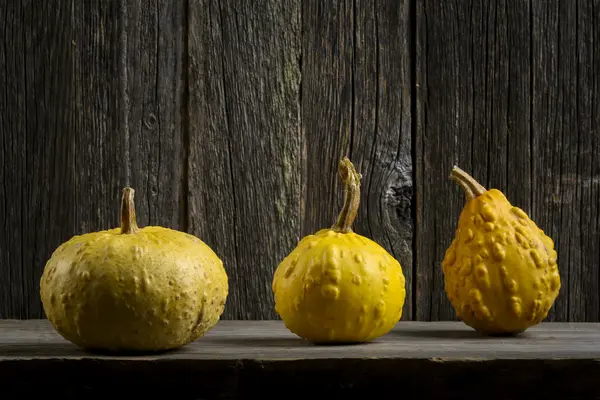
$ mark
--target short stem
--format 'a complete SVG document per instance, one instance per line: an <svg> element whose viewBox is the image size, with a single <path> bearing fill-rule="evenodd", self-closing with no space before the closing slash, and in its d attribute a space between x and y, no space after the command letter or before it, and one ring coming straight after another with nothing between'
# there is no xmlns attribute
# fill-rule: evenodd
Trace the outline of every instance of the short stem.
<svg viewBox="0 0 600 400"><path fill-rule="evenodd" d="M456 182L463 189L468 200L471 200L485 193L486 189L467 173L455 165L452 170L449 178Z"/></svg>
<svg viewBox="0 0 600 400"><path fill-rule="evenodd" d="M344 185L344 205L337 218L336 222L332 227L332 229L338 232L345 233L352 232L352 225L357 214L360 201L360 183L361 175L356 171L354 166L348 158L344 157L339 164L339 173Z"/></svg>
<svg viewBox="0 0 600 400"><path fill-rule="evenodd" d="M132 234L138 232L139 230L136 220L135 208L134 199L134 194L135 190L129 187L125 187L122 192L121 213L121 234Z"/></svg>

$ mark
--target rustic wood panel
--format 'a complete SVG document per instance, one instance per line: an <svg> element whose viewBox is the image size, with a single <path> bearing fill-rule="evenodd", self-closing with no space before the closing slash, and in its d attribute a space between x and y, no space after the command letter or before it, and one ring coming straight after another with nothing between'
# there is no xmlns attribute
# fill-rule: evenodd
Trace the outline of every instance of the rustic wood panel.
<svg viewBox="0 0 600 400"><path fill-rule="evenodd" d="M118 224L121 188L128 184L135 186L139 221L140 225L159 224L178 227L181 220L181 129L180 122L182 39L181 34L182 2L159 1L143 7L141 2L66 2L38 4L34 1L8 1L0 5L0 31L6 33L1 43L0 80L3 84L0 105L0 129L2 140L2 197L3 226L1 230L0 317L38 318L43 315L39 294L39 279L46 260L58 245L75 234L114 227Z"/></svg>
<svg viewBox="0 0 600 400"><path fill-rule="evenodd" d="M189 216L193 232L202 238L222 256L230 279L230 292L224 318L258 319L276 318L271 287L273 273L278 264L294 247L299 239L300 225L302 162L302 138L300 128L300 1L278 1L266 0L253 2L238 1L192 3L190 11L189 56L191 60L190 78L190 154L189 171L191 212Z"/></svg>
<svg viewBox="0 0 600 400"><path fill-rule="evenodd" d="M568 321L600 321L600 107L600 79L600 52L598 48L600 41L600 4L596 1L581 1L577 3L578 25L578 95L577 100L579 109L578 146L578 159L576 195L577 200L571 210L576 209L578 203L580 211L579 226L574 226L580 243L571 254L569 261L569 308ZM543 204L536 205L537 215L541 215L545 208ZM566 179L564 184L568 185L570 179Z"/></svg>
<svg viewBox="0 0 600 400"><path fill-rule="evenodd" d="M401 262L407 281L407 299L402 319L455 319L454 312L444 294L441 260L453 236L465 197L447 176L456 163L487 186L502 189L513 203L526 210L556 241L564 287L548 320L600 321L600 147L598 93L600 4L591 0L566 1L473 0L440 4L431 0L322 1L158 0L62 2L38 4L32 0L9 0L0 4L0 318L33 318L43 316L38 293L40 274L53 249L72 235L117 226L120 189L128 184L135 188L140 225L156 224L193 232L209 244L225 262L231 288L224 319L276 319L270 285L274 269L301 237L332 224L343 200L336 163L347 154L362 174L361 206L354 230L377 241Z"/></svg>
<svg viewBox="0 0 600 400"><path fill-rule="evenodd" d="M118 114L108 110L118 110L117 57L113 45L118 39L117 7L112 4L102 7L85 3L71 4L64 2L53 6L32 1L8 1L0 6L3 63L0 71L4 100L0 106L3 158L3 206L2 252L0 317L40 317L42 313L38 292L39 278L46 259L57 245L75 233L104 226L111 221L118 193L110 193L111 188L115 189L119 180L121 137L112 133L119 130Z"/></svg>
<svg viewBox="0 0 600 400"><path fill-rule="evenodd" d="M187 108L188 126L185 133L188 145L187 175L188 179L188 231L199 237L212 248L221 259L228 274L230 291L223 317L238 317L238 313L243 312L240 295L236 295L237 271L236 220L236 209L234 199L230 145L231 140L225 106L223 64L223 43L219 2L207 1L190 2L188 10L187 57L188 62L187 75L188 101Z"/></svg>
<svg viewBox="0 0 600 400"><path fill-rule="evenodd" d="M581 1L574 3L562 1L533 2L533 88L532 120L533 132L532 163L534 171L533 216L540 221L556 243L562 280L566 290L562 290L551 318L555 320L596 321L600 318L599 276L600 254L600 143L598 132L600 114L597 98L600 93L596 77L600 71L600 54L596 46L600 41L600 5L596 2Z"/></svg>
<svg viewBox="0 0 600 400"><path fill-rule="evenodd" d="M373 239L385 248L400 261L406 278L407 296L402 319L411 319L413 310L412 297L412 224L411 102L409 1L363 1L332 2L310 1L303 3L302 126L306 142L305 209L302 231L303 235L331 226L342 204L343 194L337 171L339 159L347 154L362 175L361 184L361 204L354 228L355 232Z"/></svg>
<svg viewBox="0 0 600 400"><path fill-rule="evenodd" d="M66 398L104 398L115 393L154 397L171 393L177 387L179 398L277 398L283 393L292 393L291 398L304 398L317 393L346 398L362 398L375 395L384 398L401 390L418 392L428 397L479 398L483 391L490 398L529 398L533 395L542 395L546 398L595 398L599 388L600 324L547 323L534 327L518 337L508 338L482 337L460 322L401 322L387 335L367 344L344 346L314 346L290 333L280 321L223 321L197 341L176 351L157 355L108 357L88 354L62 339L46 321L0 321L0 382L4 399L21 398L25 394L41 394L41 388Z"/></svg>
<svg viewBox="0 0 600 400"><path fill-rule="evenodd" d="M353 78L354 52L354 2L350 0L336 1L302 1L302 93L301 114L304 149L303 194L304 194L302 236L314 233L318 230L332 225L342 205L343 196L341 184L338 175L338 162L345 155L351 157L350 150L353 122L353 97L354 93ZM360 164L356 167L364 175ZM364 209L360 208L359 214L364 213Z"/></svg>
<svg viewBox="0 0 600 400"><path fill-rule="evenodd" d="M406 280L406 297L402 320L411 319L413 314L413 254L412 250L413 232L413 168L412 157L411 100L410 9L409 1L360 1L355 3L355 52L354 71L353 122L351 154L362 175L362 212L356 220L355 232L368 236L380 244L400 261Z"/></svg>
<svg viewBox="0 0 600 400"><path fill-rule="evenodd" d="M122 88L121 97L126 115L125 135L128 145L126 152L129 164L128 182L136 191L136 210L141 225L160 225L175 229L186 229L187 217L185 206L186 196L182 116L184 112L183 99L183 62L186 14L186 0L157 0L153 1L139 0L122 2L122 8L117 16L125 22L119 40L122 78L119 84ZM120 192L113 191L118 199Z"/></svg>
<svg viewBox="0 0 600 400"><path fill-rule="evenodd" d="M477 1L439 4L427 1L417 3L417 162L418 222L417 255L417 319L454 319L455 315L443 291L441 264L445 250L452 240L464 198L462 192L447 178L453 163L472 173L484 185L502 190L512 203L524 209L556 242L563 287L548 320L596 321L599 317L598 277L598 260L600 256L598 159L597 108L594 99L598 92L596 81L598 52L594 50L594 38L598 38L599 8L588 2L571 3L566 1L537 2Z"/></svg>

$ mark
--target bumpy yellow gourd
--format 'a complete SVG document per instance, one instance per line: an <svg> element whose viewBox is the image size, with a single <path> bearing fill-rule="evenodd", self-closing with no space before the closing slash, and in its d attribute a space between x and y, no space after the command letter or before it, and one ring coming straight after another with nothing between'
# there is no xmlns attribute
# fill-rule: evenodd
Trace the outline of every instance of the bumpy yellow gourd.
<svg viewBox="0 0 600 400"><path fill-rule="evenodd" d="M41 298L46 315L54 327L64 338L85 349L104 352L153 352L177 348L197 339L214 326L220 319L228 293L228 279L221 260L208 246L196 237L186 233L157 226L137 228L133 201L134 189L124 188L122 197L121 227L109 230L75 236L58 247L46 264L40 283Z"/></svg>
<svg viewBox="0 0 600 400"><path fill-rule="evenodd" d="M354 343L367 341L388 333L400 319L405 298L405 279L400 264L383 248L375 242L352 231L351 227L357 213L360 197L360 176L348 158L344 158L340 163L340 175L345 186L345 201L336 223L331 229L323 229L302 239L294 250L280 263L275 272L272 284L276 310L290 331L313 343Z"/></svg>
<svg viewBox="0 0 600 400"><path fill-rule="evenodd" d="M512 206L503 193L495 189L487 190L461 169L454 167L451 176L465 191L468 200L459 218L456 236L447 250L442 264L446 293L459 318L474 329L488 335L511 335L520 333L544 319L559 293L561 283L557 263L557 256L552 239L544 234L522 209Z"/></svg>

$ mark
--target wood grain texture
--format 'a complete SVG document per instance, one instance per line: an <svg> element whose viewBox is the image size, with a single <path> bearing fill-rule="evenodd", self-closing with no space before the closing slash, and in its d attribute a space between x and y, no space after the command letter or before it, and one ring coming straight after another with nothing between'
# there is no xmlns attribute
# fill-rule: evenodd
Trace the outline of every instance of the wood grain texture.
<svg viewBox="0 0 600 400"><path fill-rule="evenodd" d="M555 241L562 281L564 286L550 319L557 320L597 321L600 317L599 276L600 254L600 146L598 124L600 116L597 98L600 93L596 77L600 67L600 55L596 49L600 39L600 6L595 2L580 1L576 3L553 1L533 4L533 99L532 112L533 140L532 163L534 171L533 202L533 215Z"/></svg>
<svg viewBox="0 0 600 400"><path fill-rule="evenodd" d="M3 83L0 107L2 147L2 211L4 215L0 251L2 255L0 317L38 318L43 315L39 294L39 279L46 261L58 245L76 234L115 227L119 219L119 203L122 187L129 184L135 188L138 220L140 225L161 224L177 228L181 219L181 151L180 101L182 2L158 1L143 7L141 2L62 2L54 4L14 0L0 5L0 31L4 32L0 79Z"/></svg>
<svg viewBox="0 0 600 400"><path fill-rule="evenodd" d="M445 294L441 264L446 250L454 236L459 214L464 204L464 196L459 187L448 179L451 168L456 164L473 175L486 188L500 188L514 204L530 212L530 140L529 43L530 15L527 1L513 4L502 1L482 1L446 3L441 7L426 0L418 11L419 24L418 45L420 52L418 113L418 167L420 174L417 189L420 193L419 222L419 237L417 247L417 289L418 319L455 319L455 313Z"/></svg>
<svg viewBox="0 0 600 400"><path fill-rule="evenodd" d="M0 275L3 299L0 303L0 317L14 316L23 318L40 317L42 313L38 292L40 275L46 260L56 246L76 233L106 226L116 220L113 203L118 200L119 192L114 192L120 179L120 165L117 161L122 149L122 136L113 134L121 129L118 111L118 59L114 44L118 39L118 3L102 7L87 3L70 4L63 2L54 6L28 1L9 1L0 6L3 37L2 88L4 103L0 105L3 164L2 199L5 203L0 251L3 255ZM85 14L89 18L74 18Z"/></svg>
<svg viewBox="0 0 600 400"><path fill-rule="evenodd" d="M353 104L354 24L354 2L350 0L338 1L302 1L302 99L301 108L302 132L304 140L303 210L302 237L331 226L342 206L343 190L338 174L338 162L344 155L351 157L350 150L353 115ZM356 166L359 172L364 174L360 164ZM361 208L359 214L365 211Z"/></svg>
<svg viewBox="0 0 600 400"><path fill-rule="evenodd" d="M460 189L447 178L452 165L456 164L469 172L485 186L502 190L513 204L522 208L556 241L563 287L548 320L596 321L600 318L598 297L600 244L598 206L598 135L595 129L597 114L594 98L598 92L595 80L598 53L592 50L598 35L598 12L590 2L571 3L562 1L543 2L479 1L439 4L426 1L417 5L417 165L418 214L417 219L417 319L454 319L455 315L444 293L441 260L453 237L464 197Z"/></svg>
<svg viewBox="0 0 600 400"><path fill-rule="evenodd" d="M388 250L401 264L406 280L406 299L402 319L411 319L413 315L413 209L413 164L412 160L411 95L410 12L409 1L378 1L374 2L368 1L356 2L355 50L352 152L352 156L363 174L362 210L356 222L355 231L371 238Z"/></svg>
<svg viewBox="0 0 600 400"><path fill-rule="evenodd" d="M306 142L305 210L302 231L303 235L331 226L342 205L343 192L337 172L338 160L344 155L349 156L361 174L361 205L354 226L354 232L372 238L400 261L406 280L407 295L402 319L411 319L413 310L412 298L413 238L412 205L411 110L409 1L377 1L329 2L313 1L303 2L302 127Z"/></svg>
<svg viewBox="0 0 600 400"><path fill-rule="evenodd" d="M193 102L190 112L190 203L193 208L190 218L194 231L221 255L225 255L224 263L230 278L230 292L224 318L265 319L276 318L271 287L273 273L278 264L294 247L299 239L302 171L299 110L300 72L300 17L299 2L266 1L248 2L240 1L194 3L191 11L189 52L193 61L190 78L200 80L191 85L190 97Z"/></svg>
<svg viewBox="0 0 600 400"><path fill-rule="evenodd" d="M224 319L276 319L270 285L274 269L302 237L332 224L343 202L337 164L347 154L362 175L361 205L353 230L376 241L400 261L407 280L407 297L402 319L435 320L456 319L443 288L441 262L453 236L465 196L447 177L453 164L461 166L487 187L501 189L513 204L523 208L556 242L563 289L549 315L549 321L600 321L600 183L599 82L600 5L594 0L563 1L472 0L440 3L430 0L258 1L226 0L38 2L31 0L8 0L0 3L0 318L37 318L43 316L39 295L39 277L54 248L74 235L117 226L121 190L126 184L135 187L139 225L161 225L195 234L211 246L223 261L231 281Z"/></svg>
<svg viewBox="0 0 600 400"><path fill-rule="evenodd" d="M137 192L136 209L141 225L158 225L176 229L186 229L184 162L183 131L181 119L183 111L183 64L186 2L182 0L124 1L120 16L125 22L119 43L123 46L121 56L124 60L120 68L123 75L120 84L125 87L121 99L124 103L126 113L128 148L127 156L129 165L128 181Z"/></svg>
<svg viewBox="0 0 600 400"><path fill-rule="evenodd" d="M202 338L176 351L150 356L105 356L88 354L62 339L46 321L0 321L0 384L3 389L3 398L18 398L26 394L38 394L42 388L67 398L101 398L109 393L155 397L170 394L176 386L179 398L252 398L258 394L263 398L279 398L284 391L290 398L305 398L315 393L364 399L369 394L384 398L403 390L447 398L478 398L484 390L489 398L528 398L535 394L550 398L595 398L598 389L600 324L547 323L539 325L516 337L508 338L482 337L462 323L450 322L425 323L408 321L400 323L387 335L367 344L344 346L315 346L290 333L280 321L222 321Z"/></svg>
<svg viewBox="0 0 600 400"><path fill-rule="evenodd" d="M474 359L482 360L505 359L595 359L600 358L600 323L543 323L535 326L520 335L512 337L497 337L483 336L461 322L448 321L438 322L401 321L386 335L367 343L352 345L313 345L290 332L281 321L245 321L235 320L221 321L203 337L192 343L174 351L150 355L127 355L113 356L87 353L64 339L56 332L47 320L1 320L0 325L0 363L5 361L35 358L87 359L146 361L165 359L239 360L334 359L386 358L463 360Z"/></svg>
<svg viewBox="0 0 600 400"><path fill-rule="evenodd" d="M188 98L187 110L188 114L187 140L188 146L188 230L209 245L222 260L229 277L230 292L223 317L234 316L244 311L241 304L243 297L234 289L237 284L237 276L236 216L235 198L233 187L230 143L232 139L229 130L224 96L223 45L220 8L218 2L210 1L195 1L189 3L188 14L187 52L188 62L187 78Z"/></svg>

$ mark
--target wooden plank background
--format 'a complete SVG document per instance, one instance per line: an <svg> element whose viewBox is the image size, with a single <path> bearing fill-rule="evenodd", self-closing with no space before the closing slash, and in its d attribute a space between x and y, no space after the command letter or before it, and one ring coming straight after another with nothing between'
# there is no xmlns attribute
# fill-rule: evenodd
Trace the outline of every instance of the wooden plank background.
<svg viewBox="0 0 600 400"><path fill-rule="evenodd" d="M0 318L43 318L38 291L41 272L53 250L72 235L117 226L121 188L131 184L135 189L140 225L161 225L194 233L212 247L223 260L232 284L224 319L275 319L270 283L274 269L302 236L331 225L342 201L342 188L335 172L339 158L348 154L363 176L362 204L354 230L377 241L401 261L407 281L407 299L403 319L452 320L456 317L443 291L441 260L451 241L464 197L447 176L454 163L473 173L486 186L502 189L513 203L524 209L556 241L563 288L548 320L565 321L600 321L600 242L600 84L600 0L470 0L450 2L427 0L257 0L54 1L8 0L0 3Z"/></svg>

